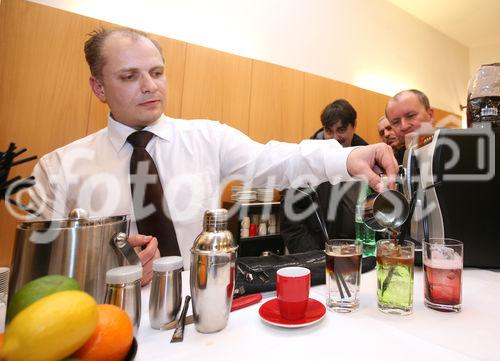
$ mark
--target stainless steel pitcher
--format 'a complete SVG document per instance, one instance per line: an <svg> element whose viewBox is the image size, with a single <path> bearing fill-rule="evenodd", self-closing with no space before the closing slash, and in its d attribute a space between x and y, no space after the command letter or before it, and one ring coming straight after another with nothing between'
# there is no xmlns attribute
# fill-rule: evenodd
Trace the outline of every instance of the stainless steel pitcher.
<svg viewBox="0 0 500 361"><path fill-rule="evenodd" d="M11 275L9 293L13 294L26 283L36 278L50 274L62 274L76 279L82 288L100 302L104 299L105 287L105 275L108 270L125 264L125 255L129 256L127 263L134 264L140 263L139 259L127 241L128 223L127 216L114 216L101 218L72 218L60 220L22 222L17 227L11 269Z"/></svg>
<svg viewBox="0 0 500 361"><path fill-rule="evenodd" d="M190 284L195 327L198 332L209 333L220 331L226 326L231 308L235 281L236 246L232 235L227 229L227 211L223 209L207 210L204 216L204 230L196 239L191 250L191 261Z"/></svg>
<svg viewBox="0 0 500 361"><path fill-rule="evenodd" d="M385 190L381 193L373 193L367 197L365 202L361 206L361 214L363 222L371 229L375 231L382 232L388 230L394 230L399 228L407 219L409 212L409 204L404 194L394 190Z"/></svg>

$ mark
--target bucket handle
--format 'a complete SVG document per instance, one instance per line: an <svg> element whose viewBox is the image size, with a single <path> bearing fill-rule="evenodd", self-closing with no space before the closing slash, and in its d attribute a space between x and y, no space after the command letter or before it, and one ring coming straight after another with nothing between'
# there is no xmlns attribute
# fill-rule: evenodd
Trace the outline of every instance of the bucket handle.
<svg viewBox="0 0 500 361"><path fill-rule="evenodd" d="M110 243L113 248L125 258L130 265L140 265L141 263L139 258L137 254L129 243L127 234L122 232L118 232L111 238Z"/></svg>

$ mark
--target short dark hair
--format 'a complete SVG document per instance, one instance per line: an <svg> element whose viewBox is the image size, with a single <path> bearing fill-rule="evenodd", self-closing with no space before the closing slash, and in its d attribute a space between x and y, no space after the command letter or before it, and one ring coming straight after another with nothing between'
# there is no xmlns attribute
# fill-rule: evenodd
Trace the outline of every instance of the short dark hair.
<svg viewBox="0 0 500 361"><path fill-rule="evenodd" d="M334 124L340 121L343 126L347 126L349 124L355 127L357 114L355 110L352 106L347 100L343 99L337 99L325 107L321 115L321 122L324 128L328 128Z"/></svg>
<svg viewBox="0 0 500 361"><path fill-rule="evenodd" d="M143 37L151 41L158 50L164 61L162 48L158 42L145 33L134 29L121 27L108 29L100 28L95 30L88 34L89 38L85 43L84 48L85 57L90 69L91 75L99 79L102 75L102 69L105 63L105 59L102 55L102 48L106 38L115 33L118 33L134 40L138 39L139 37Z"/></svg>
<svg viewBox="0 0 500 361"><path fill-rule="evenodd" d="M424 106L426 110L430 109L430 103L428 98L422 91L415 89L407 89L409 90L404 90L399 92L390 99L388 103L392 100L399 100L400 96L404 94L405 93L413 93L418 99L420 103Z"/></svg>

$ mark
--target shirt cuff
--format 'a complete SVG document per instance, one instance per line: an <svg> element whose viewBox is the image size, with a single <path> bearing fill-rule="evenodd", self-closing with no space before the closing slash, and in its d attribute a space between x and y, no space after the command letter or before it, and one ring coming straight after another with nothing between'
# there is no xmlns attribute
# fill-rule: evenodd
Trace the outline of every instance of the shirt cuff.
<svg viewBox="0 0 500 361"><path fill-rule="evenodd" d="M324 155L325 172L327 176L330 183L335 184L341 182L347 181L351 181L356 180L347 172L347 159L352 150L357 147L353 147L339 148L337 144L339 143L330 145L324 149Z"/></svg>

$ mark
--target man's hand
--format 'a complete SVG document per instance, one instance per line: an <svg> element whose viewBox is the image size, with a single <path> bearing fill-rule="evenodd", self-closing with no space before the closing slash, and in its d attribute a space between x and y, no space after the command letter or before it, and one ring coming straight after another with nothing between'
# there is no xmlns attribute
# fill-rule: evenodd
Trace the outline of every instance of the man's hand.
<svg viewBox="0 0 500 361"><path fill-rule="evenodd" d="M392 149L388 144L380 143L371 145L358 147L351 151L347 160L347 170L351 176L364 179L367 181L371 188L380 193L385 187L382 182L379 174L382 172L389 177L389 188L394 188L394 182L398 169L397 161L394 157Z"/></svg>
<svg viewBox="0 0 500 361"><path fill-rule="evenodd" d="M145 285L149 283L152 278L153 272L152 268L153 260L159 258L160 254L158 248L158 242L156 238L152 236L147 236L136 234L134 235L130 235L128 239L129 242L132 247L140 247L143 249L138 253L143 269L143 275L141 281L141 285Z"/></svg>

